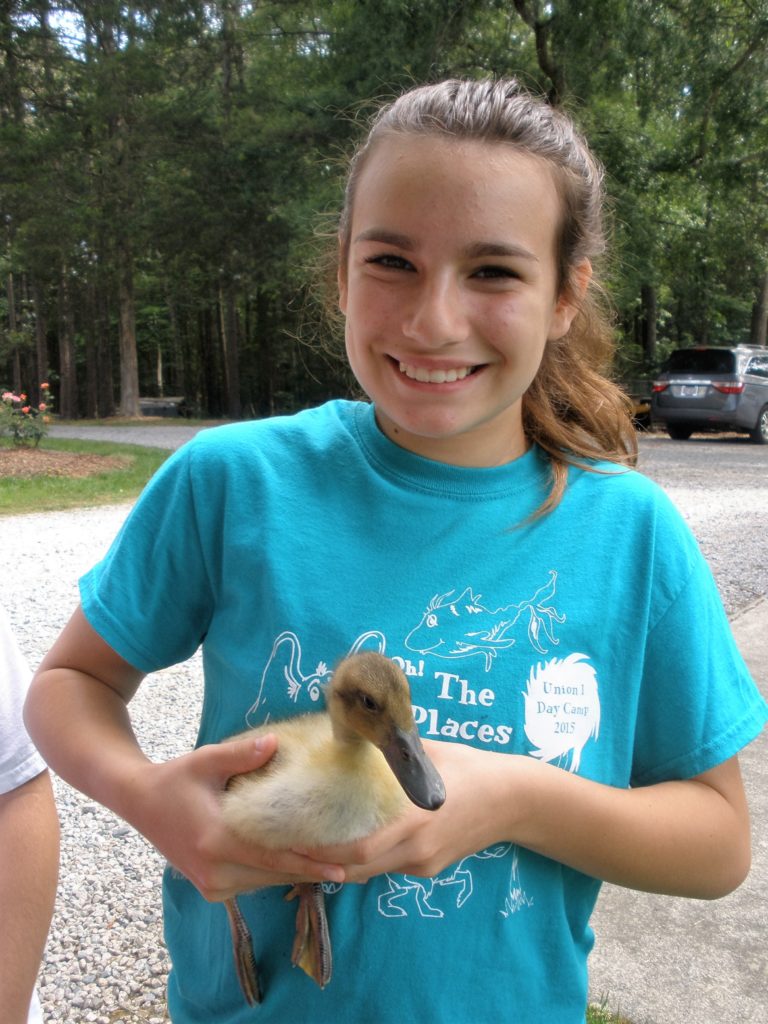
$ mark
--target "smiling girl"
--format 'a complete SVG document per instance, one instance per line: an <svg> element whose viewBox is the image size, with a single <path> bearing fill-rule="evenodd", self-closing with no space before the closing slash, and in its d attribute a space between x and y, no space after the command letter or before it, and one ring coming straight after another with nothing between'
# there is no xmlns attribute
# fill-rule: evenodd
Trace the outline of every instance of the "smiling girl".
<svg viewBox="0 0 768 1024"><path fill-rule="evenodd" d="M369 1022L575 1024L585 1019L591 914L602 880L643 889L707 899L740 885L749 868L749 820L736 755L762 729L767 711L735 647L711 576L690 533L661 491L631 468L637 448L624 398L602 374L611 345L594 269L603 248L601 170L568 119L511 82L450 81L410 91L380 112L351 166L339 228L338 295L350 364L371 403L336 402L289 417L208 430L171 458L151 482L109 553L81 582L82 604L38 671L27 712L30 731L56 771L130 821L169 859L164 889L171 1017L180 1024ZM258 767L272 755L275 741L216 743L248 725L312 709L338 657L367 647L385 653L405 668L429 753L446 782L447 802L433 814L414 807L366 840L332 849L271 851L241 842L223 827L218 800L230 776ZM145 674L189 657L202 644L206 698L196 751L164 763L150 762L132 734L127 706ZM294 913L279 887L297 879L325 880L336 967L324 992L289 966ZM240 902L252 931L267 995L256 1015L244 1004L231 963L224 899L258 889Z"/></svg>

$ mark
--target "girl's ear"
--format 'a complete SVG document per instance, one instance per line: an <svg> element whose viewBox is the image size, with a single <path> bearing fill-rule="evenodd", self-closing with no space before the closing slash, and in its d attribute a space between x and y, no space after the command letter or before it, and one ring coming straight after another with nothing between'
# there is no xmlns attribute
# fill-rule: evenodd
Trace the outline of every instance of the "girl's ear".
<svg viewBox="0 0 768 1024"><path fill-rule="evenodd" d="M579 309L585 295L593 274L591 262L585 258L572 271L570 278L559 297L552 315L548 340L555 340L564 336L568 331Z"/></svg>

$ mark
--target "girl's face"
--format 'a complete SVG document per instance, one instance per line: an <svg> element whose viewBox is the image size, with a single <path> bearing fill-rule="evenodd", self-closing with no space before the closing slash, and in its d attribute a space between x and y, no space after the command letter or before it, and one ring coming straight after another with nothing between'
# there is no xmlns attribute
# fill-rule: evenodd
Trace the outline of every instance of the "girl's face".
<svg viewBox="0 0 768 1024"><path fill-rule="evenodd" d="M527 448L522 424L521 399L537 373L547 341L566 334L577 308L557 291L556 237L561 206L548 165L506 145L428 136L391 136L377 142L360 174L352 213L347 260L339 271L340 307L346 317L346 350L354 375L374 403L380 428L395 443L425 457L458 465L479 467L498 465L519 457ZM581 276L586 287L587 265Z"/></svg>

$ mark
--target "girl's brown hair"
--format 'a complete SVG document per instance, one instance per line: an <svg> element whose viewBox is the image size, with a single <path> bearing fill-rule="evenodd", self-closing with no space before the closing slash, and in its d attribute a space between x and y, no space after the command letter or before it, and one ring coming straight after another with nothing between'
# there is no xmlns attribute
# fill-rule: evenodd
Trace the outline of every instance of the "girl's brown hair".
<svg viewBox="0 0 768 1024"><path fill-rule="evenodd" d="M387 135L436 134L463 140L504 143L549 163L563 207L557 244L560 294L578 296L578 267L588 260L594 269L605 250L603 169L568 117L522 88L515 80L449 80L412 89L378 111L373 120L367 137L351 159L339 225L338 260L347 260L352 210L360 174L376 144ZM553 486L540 514L556 506L565 490L568 464L579 464L586 459L604 459L624 465L635 464L637 444L628 398L606 375L614 350L611 315L594 271L585 294L578 301L578 311L566 336L547 343L539 371L523 399L523 421L526 435L548 453L552 468Z"/></svg>

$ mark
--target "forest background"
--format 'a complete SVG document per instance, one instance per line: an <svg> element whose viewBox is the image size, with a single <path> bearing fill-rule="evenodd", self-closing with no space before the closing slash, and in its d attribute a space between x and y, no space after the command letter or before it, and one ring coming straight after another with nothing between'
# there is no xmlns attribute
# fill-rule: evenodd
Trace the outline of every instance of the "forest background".
<svg viewBox="0 0 768 1024"><path fill-rule="evenodd" d="M274 0L146 3L109 0L0 2L0 384L39 402L39 383L51 382L59 413L67 418L139 414L141 396L180 396L189 415L238 418L292 411L350 391L350 376L335 357L313 266L334 232L344 162L376 102L409 85L444 77L512 74L573 114L605 165L612 204L613 257L605 270L615 311L620 374L626 381L651 375L669 348L694 343L765 342L768 317L768 0Z"/></svg>

